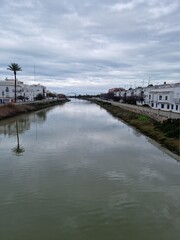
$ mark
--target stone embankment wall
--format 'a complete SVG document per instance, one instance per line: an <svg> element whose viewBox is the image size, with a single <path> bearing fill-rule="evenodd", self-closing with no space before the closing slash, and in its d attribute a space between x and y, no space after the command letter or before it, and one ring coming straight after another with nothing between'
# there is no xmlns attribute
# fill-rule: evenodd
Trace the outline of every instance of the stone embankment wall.
<svg viewBox="0 0 180 240"><path fill-rule="evenodd" d="M94 98L94 99L99 101L106 102L110 103L115 106L119 106L121 108L138 113L149 116L150 117L158 121L162 121L168 119L168 118L175 119L180 119L180 113L176 113L169 111L165 111L158 109L154 109L146 107L139 106L127 104L116 102L109 101L107 100L103 100L98 98Z"/></svg>

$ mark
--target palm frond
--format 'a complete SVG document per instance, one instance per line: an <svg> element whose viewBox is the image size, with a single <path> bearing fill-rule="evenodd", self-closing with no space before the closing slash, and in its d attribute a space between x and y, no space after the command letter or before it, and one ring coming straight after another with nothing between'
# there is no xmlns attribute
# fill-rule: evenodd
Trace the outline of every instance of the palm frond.
<svg viewBox="0 0 180 240"><path fill-rule="evenodd" d="M7 70L10 70L15 72L20 71L22 71L21 66L19 64L15 63L11 63L10 66L9 64Z"/></svg>

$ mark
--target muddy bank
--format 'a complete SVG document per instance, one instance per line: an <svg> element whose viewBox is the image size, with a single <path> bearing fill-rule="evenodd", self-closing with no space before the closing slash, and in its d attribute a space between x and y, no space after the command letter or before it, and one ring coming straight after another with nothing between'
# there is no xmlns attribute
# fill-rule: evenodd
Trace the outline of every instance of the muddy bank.
<svg viewBox="0 0 180 240"><path fill-rule="evenodd" d="M24 104L15 104L11 103L4 105L0 105L0 120L1 120L12 117L17 116L17 115L26 113L38 110L52 106L62 104L70 100L58 100L56 101L42 101L30 103Z"/></svg>
<svg viewBox="0 0 180 240"><path fill-rule="evenodd" d="M159 122L145 115L140 114L129 111L116 106L111 105L111 103L107 103L94 100L91 101L99 105L105 109L109 112L114 116L118 118L123 120L137 129L145 135L153 139L164 147L176 154L180 155L179 139L180 127L180 120L178 119L169 119L162 122Z"/></svg>

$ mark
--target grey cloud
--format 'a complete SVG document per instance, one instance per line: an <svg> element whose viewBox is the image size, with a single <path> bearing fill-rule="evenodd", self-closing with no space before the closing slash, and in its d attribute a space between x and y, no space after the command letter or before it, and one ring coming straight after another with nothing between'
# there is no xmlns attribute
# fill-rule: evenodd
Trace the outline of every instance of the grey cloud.
<svg viewBox="0 0 180 240"><path fill-rule="evenodd" d="M157 81L161 82L166 81L179 81L180 73L178 67L180 63L179 42L180 21L178 13L180 9L179 1L137 0L122 1L112 0L99 0L101 1L89 0L66 0L62 1L52 0L28 0L10 1L1 0L0 19L1 23L0 28L1 39L0 40L0 70L2 79L10 74L6 70L7 65L12 62L17 62L22 66L23 71L19 77L26 82L33 82L33 66L36 65L36 80L45 85L47 84L51 89L63 90L65 92L75 89L80 92L93 91L95 92L103 90L108 87L124 86L134 81L141 83L143 79L151 76L152 81Z"/></svg>

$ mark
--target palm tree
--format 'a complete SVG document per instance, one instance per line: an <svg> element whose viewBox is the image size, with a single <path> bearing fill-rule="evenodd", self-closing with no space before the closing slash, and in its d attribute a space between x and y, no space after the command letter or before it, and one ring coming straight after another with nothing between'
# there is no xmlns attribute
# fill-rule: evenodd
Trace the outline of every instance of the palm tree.
<svg viewBox="0 0 180 240"><path fill-rule="evenodd" d="M7 70L10 70L14 72L15 82L15 103L16 101L16 75L17 71L22 71L21 67L17 64L16 63L12 63L9 65L8 66Z"/></svg>

